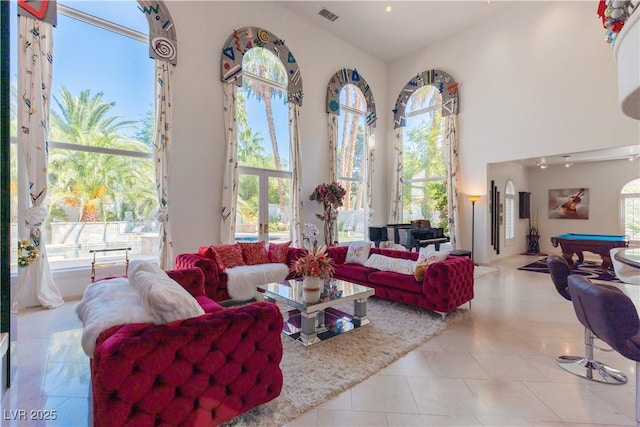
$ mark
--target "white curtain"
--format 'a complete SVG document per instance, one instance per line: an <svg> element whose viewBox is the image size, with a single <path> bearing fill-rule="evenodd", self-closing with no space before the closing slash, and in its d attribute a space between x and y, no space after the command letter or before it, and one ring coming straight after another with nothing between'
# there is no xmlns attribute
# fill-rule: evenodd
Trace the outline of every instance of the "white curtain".
<svg viewBox="0 0 640 427"><path fill-rule="evenodd" d="M303 247L302 234L304 225L303 210L302 185L301 157L300 136L300 106L292 102L289 102L289 128L291 147L292 169L292 197L291 204L292 208L293 238L293 246L298 247Z"/></svg>
<svg viewBox="0 0 640 427"><path fill-rule="evenodd" d="M459 143L457 133L457 114L451 114L445 118L445 133L444 138L447 149L446 156L446 171L447 193L449 220L449 231L450 241L454 249L457 248L457 243L459 240L459 230L457 226L459 218L458 200L459 180Z"/></svg>
<svg viewBox="0 0 640 427"><path fill-rule="evenodd" d="M237 90L236 85L232 82L223 82L224 99L223 114L224 118L226 145L226 160L223 180L221 218L220 227L220 239L222 243L233 243L235 236L235 228L237 201L238 181L237 142L236 109L236 98Z"/></svg>
<svg viewBox="0 0 640 427"><path fill-rule="evenodd" d="M169 193L168 186L169 164L169 145L172 141L172 79L175 66L167 61L155 59L156 81L155 91L156 99L156 114L155 157L156 161L155 168L156 187L159 200L159 209L158 220L160 224L160 244L159 265L163 270L172 269L174 264L173 255L173 242L171 238L169 219Z"/></svg>
<svg viewBox="0 0 640 427"><path fill-rule="evenodd" d="M375 141L374 128L371 126L365 126L365 142L367 149L367 171L366 194L368 209L368 218L367 222L370 226L373 213L373 206L372 202L373 198L373 180L374 172L375 150Z"/></svg>
<svg viewBox="0 0 640 427"><path fill-rule="evenodd" d="M47 185L49 114L53 53L53 29L50 24L24 16L19 16L18 70L19 75L18 92L20 96L18 111L18 141L22 155L21 165L26 171L27 186L21 188L20 192L28 192L30 196L29 204L19 211L19 231L20 239L29 241L39 252L39 256L30 264L20 268L18 289L12 305L12 311L16 311L20 308L39 304L47 308L55 308L65 303L53 280L48 263L43 225L47 215L45 204L47 193Z"/></svg>
<svg viewBox="0 0 640 427"><path fill-rule="evenodd" d="M391 207L389 221L394 224L402 222L402 183L403 179L402 170L403 130L402 126L395 129L394 142L394 167L392 179L391 203Z"/></svg>
<svg viewBox="0 0 640 427"><path fill-rule="evenodd" d="M328 120L329 150L329 178L331 183L337 181L337 173L336 169L337 161L337 146L338 134L337 136L338 128L337 124L338 116L332 113L328 113L327 116Z"/></svg>

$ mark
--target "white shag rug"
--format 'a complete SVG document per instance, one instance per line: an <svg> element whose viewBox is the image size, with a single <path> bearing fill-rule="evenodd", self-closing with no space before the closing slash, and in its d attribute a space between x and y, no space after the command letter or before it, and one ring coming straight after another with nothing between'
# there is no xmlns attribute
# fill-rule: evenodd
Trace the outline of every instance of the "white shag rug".
<svg viewBox="0 0 640 427"><path fill-rule="evenodd" d="M451 324L468 316L468 311L465 307L449 313L443 321L439 314L401 304L370 297L367 304L367 314L371 323L343 335L334 337L311 346L306 347L287 336L283 335L284 356L281 365L284 377L282 393L278 398L243 414L227 422L223 426L280 426L296 418L305 412L359 383L443 331ZM351 314L353 302L335 307Z"/></svg>

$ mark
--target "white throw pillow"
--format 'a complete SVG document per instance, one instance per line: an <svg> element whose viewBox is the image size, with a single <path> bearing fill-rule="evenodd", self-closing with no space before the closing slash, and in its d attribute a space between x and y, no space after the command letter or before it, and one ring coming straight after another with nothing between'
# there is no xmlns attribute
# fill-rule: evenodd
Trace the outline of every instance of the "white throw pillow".
<svg viewBox="0 0 640 427"><path fill-rule="evenodd" d="M448 258L449 252L443 251L436 251L432 249L432 244L424 248L420 248L418 257L417 262L428 262L432 263L438 261L443 261Z"/></svg>
<svg viewBox="0 0 640 427"><path fill-rule="evenodd" d="M157 274L161 274L165 272L155 263L147 261L141 260L132 260L129 265L128 273L128 277L133 277L136 273L140 271L144 271Z"/></svg>
<svg viewBox="0 0 640 427"><path fill-rule="evenodd" d="M364 265L369 257L371 246L371 242L356 242L356 243L350 243L347 253L345 261L347 263L354 263Z"/></svg>
<svg viewBox="0 0 640 427"><path fill-rule="evenodd" d="M175 281L168 276L164 271L157 273L146 271L137 271L130 279L131 286L138 291L143 307L160 323L168 323L177 320L201 316L205 312L192 295Z"/></svg>
<svg viewBox="0 0 640 427"><path fill-rule="evenodd" d="M415 269L416 261L405 259L389 257L378 254L372 254L364 264L367 267L373 268L384 271L391 271L404 274L413 275Z"/></svg>

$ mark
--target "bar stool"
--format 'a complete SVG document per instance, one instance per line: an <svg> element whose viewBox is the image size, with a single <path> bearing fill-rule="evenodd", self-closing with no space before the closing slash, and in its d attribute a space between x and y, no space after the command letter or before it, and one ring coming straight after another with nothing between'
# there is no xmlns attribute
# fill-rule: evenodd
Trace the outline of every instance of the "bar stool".
<svg viewBox="0 0 640 427"><path fill-rule="evenodd" d="M589 380L610 384L625 384L627 380L626 376L620 371L594 359L594 348L605 351L613 351L610 349L604 349L595 345L594 340L594 335L588 327L585 327L585 356L577 356L564 355L556 357L556 361L561 368L573 374ZM568 278L571 274L571 268L567 262L563 257L553 255L547 257L546 261L552 280L559 294L568 300L572 300L568 287Z"/></svg>
<svg viewBox="0 0 640 427"><path fill-rule="evenodd" d="M636 426L640 427L640 319L637 311L631 299L619 289L614 286L594 283L582 276L576 275L570 275L568 279L569 289L576 314L581 323L591 330L597 337L605 342L623 356L636 362Z"/></svg>

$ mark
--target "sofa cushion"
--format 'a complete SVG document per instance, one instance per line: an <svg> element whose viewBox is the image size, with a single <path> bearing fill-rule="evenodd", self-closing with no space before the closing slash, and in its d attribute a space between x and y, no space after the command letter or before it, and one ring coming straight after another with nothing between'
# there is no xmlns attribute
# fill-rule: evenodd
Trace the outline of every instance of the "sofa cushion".
<svg viewBox="0 0 640 427"><path fill-rule="evenodd" d="M215 263L218 269L219 273L225 273L225 265L218 256L216 252L214 251L213 246L200 246L198 254L211 260Z"/></svg>
<svg viewBox="0 0 640 427"><path fill-rule="evenodd" d="M369 286L375 287L379 285L411 292L422 293L423 286L421 282L417 282L412 275L410 275L389 271L381 271L377 270L370 273L368 277Z"/></svg>
<svg viewBox="0 0 640 427"><path fill-rule="evenodd" d="M238 243L241 248L242 252L242 256L243 260L246 265L252 265L268 263L269 259L266 245L264 241L259 241L257 242L240 242Z"/></svg>
<svg viewBox="0 0 640 427"><path fill-rule="evenodd" d="M369 274L378 270L358 264L354 264L336 264L334 276L338 278L356 282L359 283L366 283L368 279Z"/></svg>
<svg viewBox="0 0 640 427"><path fill-rule="evenodd" d="M369 257L371 246L371 242L354 242L349 245L346 256L345 263L354 263L364 265Z"/></svg>
<svg viewBox="0 0 640 427"><path fill-rule="evenodd" d="M401 273L409 275L413 275L416 263L416 261L405 259L389 257L377 254L372 254L366 262L365 266L379 270Z"/></svg>
<svg viewBox="0 0 640 427"><path fill-rule="evenodd" d="M287 264L288 251L292 241L290 241L283 243L278 243L270 242L268 246L268 252L269 262L274 263L280 263Z"/></svg>
<svg viewBox="0 0 640 427"><path fill-rule="evenodd" d="M147 312L149 312L158 323L168 323L176 320L194 317L204 314L204 310L198 303L194 297L189 294L186 290L164 272L160 273L154 273L146 271L137 271L133 276L129 278L131 286L138 291L143 306Z"/></svg>
<svg viewBox="0 0 640 427"><path fill-rule="evenodd" d="M237 243L233 244L217 245L211 247L217 255L220 261L224 266L224 268L233 268L233 267L246 265L243 259L241 246Z"/></svg>

